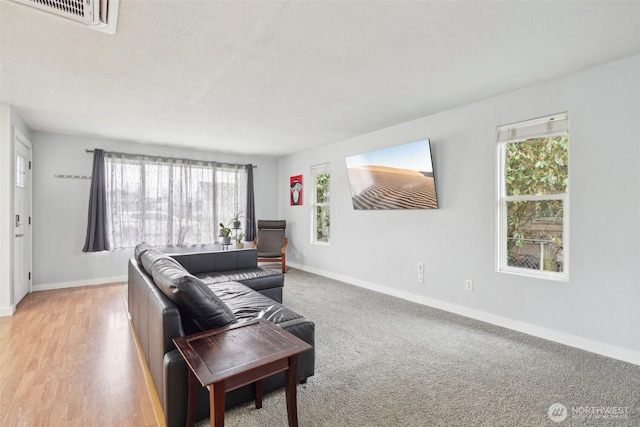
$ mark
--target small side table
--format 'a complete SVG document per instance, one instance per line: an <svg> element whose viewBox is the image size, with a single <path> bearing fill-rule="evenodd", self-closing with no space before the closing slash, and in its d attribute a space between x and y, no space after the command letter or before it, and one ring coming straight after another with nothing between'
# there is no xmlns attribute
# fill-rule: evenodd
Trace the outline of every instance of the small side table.
<svg viewBox="0 0 640 427"><path fill-rule="evenodd" d="M285 370L286 401L289 427L298 426L296 392L298 355L312 348L309 344L281 328L262 318L248 322L178 338L173 340L189 367L189 382L187 416L187 427L194 423L198 389L198 382L209 390L211 426L224 427L225 393L248 384L255 383L255 404L258 409L262 407L262 379Z"/></svg>

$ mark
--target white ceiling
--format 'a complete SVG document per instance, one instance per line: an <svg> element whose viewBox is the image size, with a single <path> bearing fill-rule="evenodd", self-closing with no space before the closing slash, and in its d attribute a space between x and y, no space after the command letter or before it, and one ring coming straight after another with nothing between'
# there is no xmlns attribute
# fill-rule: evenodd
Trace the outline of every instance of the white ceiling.
<svg viewBox="0 0 640 427"><path fill-rule="evenodd" d="M159 1L121 0L116 35L107 35L50 15L6 2L0 2L0 102L15 106L30 127L36 130L193 147L226 152L283 155L345 139L469 103L640 52L640 1L551 2L371 1Z"/></svg>

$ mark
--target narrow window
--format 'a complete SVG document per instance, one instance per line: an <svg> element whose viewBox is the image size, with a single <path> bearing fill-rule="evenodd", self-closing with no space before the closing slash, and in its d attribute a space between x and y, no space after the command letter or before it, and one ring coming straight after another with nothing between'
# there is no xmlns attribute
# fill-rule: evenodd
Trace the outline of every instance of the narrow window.
<svg viewBox="0 0 640 427"><path fill-rule="evenodd" d="M312 243L327 244L330 242L330 173L328 163L322 165L312 166L311 170L312 184L312 235L311 239Z"/></svg>
<svg viewBox="0 0 640 427"><path fill-rule="evenodd" d="M19 155L17 155L16 162L16 185L22 188L26 188L27 182L27 176L26 159Z"/></svg>
<svg viewBox="0 0 640 427"><path fill-rule="evenodd" d="M569 242L569 147L568 114L564 113L538 119L497 127L498 172L497 177L498 194L497 213L497 270L501 271L560 280L568 280Z"/></svg>

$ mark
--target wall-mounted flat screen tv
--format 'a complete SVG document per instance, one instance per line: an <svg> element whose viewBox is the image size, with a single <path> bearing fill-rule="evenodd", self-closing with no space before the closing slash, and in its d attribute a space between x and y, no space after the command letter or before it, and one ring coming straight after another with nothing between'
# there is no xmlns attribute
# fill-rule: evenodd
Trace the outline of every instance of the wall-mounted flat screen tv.
<svg viewBox="0 0 640 427"><path fill-rule="evenodd" d="M426 139L409 143L368 152L352 156L346 158L346 163L354 210L424 209L437 209L438 205L433 165L431 153L430 141Z"/></svg>

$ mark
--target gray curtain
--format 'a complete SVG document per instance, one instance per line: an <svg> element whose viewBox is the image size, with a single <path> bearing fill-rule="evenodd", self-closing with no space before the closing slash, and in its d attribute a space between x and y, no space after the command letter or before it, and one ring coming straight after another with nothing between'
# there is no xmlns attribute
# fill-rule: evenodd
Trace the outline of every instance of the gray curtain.
<svg viewBox="0 0 640 427"><path fill-rule="evenodd" d="M248 163L247 168L247 188L246 217L247 222L245 228L246 228L245 237L246 241L253 241L256 235L256 229L255 206L254 194L253 171L253 165Z"/></svg>
<svg viewBox="0 0 640 427"><path fill-rule="evenodd" d="M88 213L87 234L83 252L95 252L109 250L109 246L107 236L106 211L106 196L105 173L104 151L100 149L94 149L94 156Z"/></svg>

